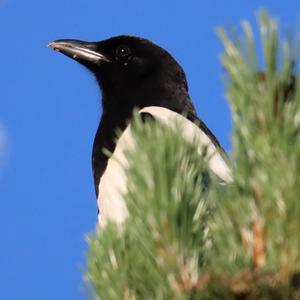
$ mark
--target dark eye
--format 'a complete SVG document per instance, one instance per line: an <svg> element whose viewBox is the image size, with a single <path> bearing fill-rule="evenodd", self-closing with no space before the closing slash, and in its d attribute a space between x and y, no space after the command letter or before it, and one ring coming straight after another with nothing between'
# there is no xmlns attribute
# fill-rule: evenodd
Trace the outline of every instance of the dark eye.
<svg viewBox="0 0 300 300"><path fill-rule="evenodd" d="M130 57L131 55L131 51L129 47L125 45L123 45L119 46L116 50L116 56L117 60L123 60Z"/></svg>

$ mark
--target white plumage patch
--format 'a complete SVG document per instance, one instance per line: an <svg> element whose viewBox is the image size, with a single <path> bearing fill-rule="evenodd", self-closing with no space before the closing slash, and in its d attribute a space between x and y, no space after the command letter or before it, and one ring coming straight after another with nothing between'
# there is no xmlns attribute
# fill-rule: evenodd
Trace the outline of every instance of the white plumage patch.
<svg viewBox="0 0 300 300"><path fill-rule="evenodd" d="M124 150L134 146L130 124L122 134L118 141L112 156L108 161L107 167L100 180L99 188L98 201L99 213L98 218L100 227L104 227L107 223L110 220L120 224L128 217L128 211L122 196L127 193L127 180L125 170L128 165L127 159L124 154ZM181 133L188 142L198 141L200 152L205 145L207 147L207 151L210 159L208 163L211 170L221 179L225 182L232 182L231 171L220 153L207 135L196 125L181 115L175 112L165 108L156 106L150 106L142 109L139 113L147 113L152 115L155 120L160 122L167 126L174 127L179 124L182 130Z"/></svg>
<svg viewBox="0 0 300 300"><path fill-rule="evenodd" d="M112 155L109 159L105 171L100 179L97 204L99 209L98 219L100 227L104 227L109 220L115 221L117 223L122 223L128 215L128 212L123 197L127 190L127 178L125 172L126 167L128 166L128 162L124 154L124 150L134 146L134 142L132 136L130 124L122 134L118 140L116 147Z"/></svg>

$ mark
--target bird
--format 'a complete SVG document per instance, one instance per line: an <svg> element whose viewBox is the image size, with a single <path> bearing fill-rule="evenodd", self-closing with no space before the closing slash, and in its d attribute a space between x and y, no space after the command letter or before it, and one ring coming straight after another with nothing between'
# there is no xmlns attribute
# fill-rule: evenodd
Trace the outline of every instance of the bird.
<svg viewBox="0 0 300 300"><path fill-rule="evenodd" d="M230 182L232 177L226 153L215 136L197 115L195 107L189 94L188 84L184 70L168 51L147 39L135 36L121 35L95 42L91 42L69 39L59 39L50 43L49 47L73 59L88 69L95 77L100 88L102 99L102 114L94 140L92 154L92 167L98 210L98 221L100 228L104 228L110 221L121 225L129 214L123 198L126 191L127 179L125 170L126 158L124 151L132 144L131 125L134 110L137 109L142 116L148 116L156 121L169 126L179 122L182 126L181 134L189 141L196 135L200 146L206 146L210 154L209 167L223 183ZM104 153L103 149L107 149L113 155L109 157ZM117 129L121 132L119 136L115 133Z"/></svg>

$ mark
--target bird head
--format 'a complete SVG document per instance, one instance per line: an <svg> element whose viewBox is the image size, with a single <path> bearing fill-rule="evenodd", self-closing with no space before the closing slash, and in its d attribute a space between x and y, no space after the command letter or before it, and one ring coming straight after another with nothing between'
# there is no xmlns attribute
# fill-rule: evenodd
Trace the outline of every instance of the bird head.
<svg viewBox="0 0 300 300"><path fill-rule="evenodd" d="M132 36L119 36L98 42L86 42L66 39L62 40L57 40L49 44L50 47L68 56L88 68L95 76L101 88L104 109L116 106L120 108L121 104L139 106L157 105L176 108L178 98L188 98L188 89L185 74L181 67L171 55L164 49L145 39Z"/></svg>

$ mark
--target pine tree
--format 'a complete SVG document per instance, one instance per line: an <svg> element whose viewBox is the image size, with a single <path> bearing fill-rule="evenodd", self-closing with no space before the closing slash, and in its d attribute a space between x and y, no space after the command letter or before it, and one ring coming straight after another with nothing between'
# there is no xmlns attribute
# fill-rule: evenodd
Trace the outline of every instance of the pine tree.
<svg viewBox="0 0 300 300"><path fill-rule="evenodd" d="M102 232L88 237L89 245L87 277L97 297L102 300L119 299L129 300L140 299L300 299L300 79L296 69L299 56L299 48L288 33L286 40L281 41L277 21L268 17L264 11L259 14L258 20L263 52L263 63L260 64L251 28L248 22L242 22L243 34L241 38L234 30L229 34L222 29L217 30L225 49L221 59L227 75L226 82L227 95L232 111L234 127L232 141L233 145L232 156L233 183L223 186L207 169L207 155L204 148L200 154L197 143L189 144L178 134L180 123L175 130L166 128L154 122L143 122L136 116L133 128L136 147L127 153L129 164L127 172L129 179L128 192L125 198L130 215L121 229L110 223Z"/></svg>

